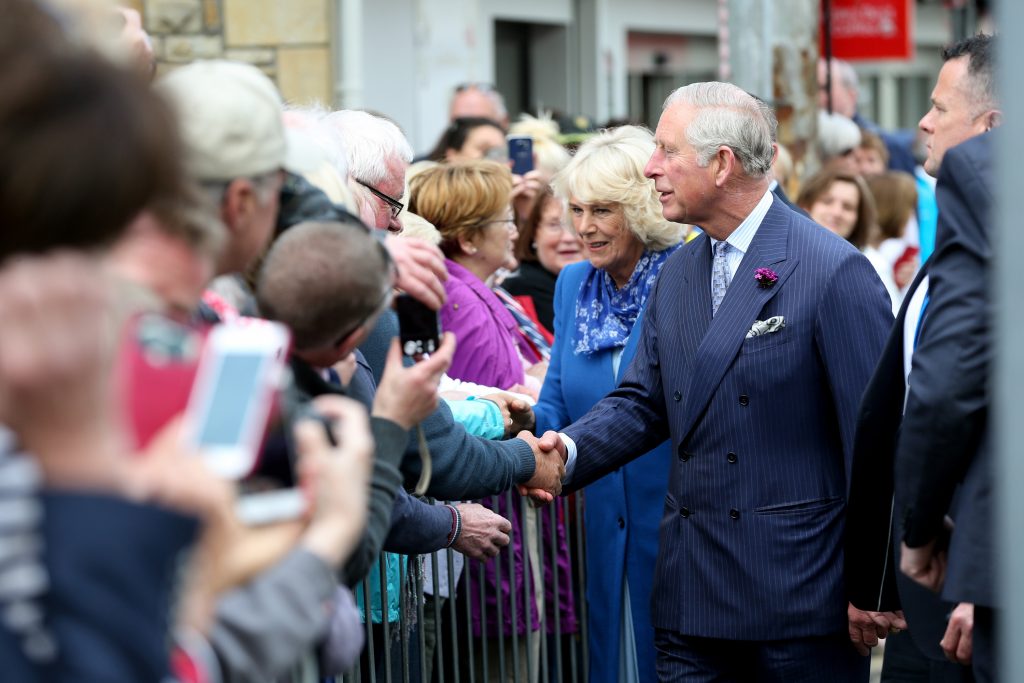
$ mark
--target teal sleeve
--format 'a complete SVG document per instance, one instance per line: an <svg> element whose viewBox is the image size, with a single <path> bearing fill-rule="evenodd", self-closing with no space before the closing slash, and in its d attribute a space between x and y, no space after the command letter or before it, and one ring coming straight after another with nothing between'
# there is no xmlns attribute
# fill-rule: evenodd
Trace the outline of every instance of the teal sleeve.
<svg viewBox="0 0 1024 683"><path fill-rule="evenodd" d="M455 421L462 425L469 434L492 440L499 440L505 437L504 419L500 409L495 403L487 400L479 400L471 397L465 400L446 401Z"/></svg>

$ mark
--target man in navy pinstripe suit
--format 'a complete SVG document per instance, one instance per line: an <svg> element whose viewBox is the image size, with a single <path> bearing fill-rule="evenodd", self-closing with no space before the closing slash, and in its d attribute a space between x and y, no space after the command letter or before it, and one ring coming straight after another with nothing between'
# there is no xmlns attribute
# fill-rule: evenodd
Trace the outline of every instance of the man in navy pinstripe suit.
<svg viewBox="0 0 1024 683"><path fill-rule="evenodd" d="M620 386L562 434L545 433L540 447L557 450L567 459L567 487L579 489L670 437L676 457L669 472L653 598L659 677L665 681L735 681L838 682L868 680L867 643L904 624L900 616L854 610L845 600L842 551L847 488L857 407L893 320L888 297L872 266L854 247L777 201L769 191L775 121L772 110L729 83L697 83L678 89L668 98L656 134L657 148L646 169L660 193L666 219L699 225L705 233L674 254L665 265L649 301L640 347Z"/></svg>

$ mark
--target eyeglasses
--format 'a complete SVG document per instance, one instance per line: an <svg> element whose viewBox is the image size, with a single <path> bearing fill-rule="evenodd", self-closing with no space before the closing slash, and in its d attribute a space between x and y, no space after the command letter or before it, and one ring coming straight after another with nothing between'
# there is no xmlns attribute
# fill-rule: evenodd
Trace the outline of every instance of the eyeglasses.
<svg viewBox="0 0 1024 683"><path fill-rule="evenodd" d="M356 182L364 187L368 190L375 196L383 201L389 206L391 217L396 220L404 207L402 203L396 199L382 192L376 188L356 178Z"/></svg>

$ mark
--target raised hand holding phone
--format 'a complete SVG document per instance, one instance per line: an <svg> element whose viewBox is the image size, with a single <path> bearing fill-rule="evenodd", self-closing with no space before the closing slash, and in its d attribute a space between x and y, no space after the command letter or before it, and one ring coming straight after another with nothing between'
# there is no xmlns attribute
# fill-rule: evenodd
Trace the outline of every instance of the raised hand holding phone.
<svg viewBox="0 0 1024 683"><path fill-rule="evenodd" d="M219 325L212 330L204 347L186 411L185 428L186 443L200 451L212 471L228 479L240 479L252 470L265 433L275 395L281 384L290 338L287 328L277 323L264 322L252 325L232 324Z"/></svg>

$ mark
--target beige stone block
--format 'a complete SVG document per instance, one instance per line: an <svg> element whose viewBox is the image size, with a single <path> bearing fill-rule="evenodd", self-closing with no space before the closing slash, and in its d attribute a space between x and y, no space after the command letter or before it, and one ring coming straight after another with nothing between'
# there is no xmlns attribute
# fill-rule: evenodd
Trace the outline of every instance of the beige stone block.
<svg viewBox="0 0 1024 683"><path fill-rule="evenodd" d="M211 59L223 57L223 48L221 36L191 35L193 36L166 36L164 44L164 59L170 62L189 62L200 59Z"/></svg>
<svg viewBox="0 0 1024 683"><path fill-rule="evenodd" d="M330 51L326 48L279 48L277 56L277 83L283 98L288 102L299 104L310 104L314 102L331 104Z"/></svg>
<svg viewBox="0 0 1024 683"><path fill-rule="evenodd" d="M290 0L286 3L279 0L223 0L225 35L227 46L305 45L327 43L329 39L327 0Z"/></svg>
<svg viewBox="0 0 1024 683"><path fill-rule="evenodd" d="M144 16L146 29L150 32L165 34L198 32L202 30L202 14L199 0L146 0Z"/></svg>
<svg viewBox="0 0 1024 683"><path fill-rule="evenodd" d="M219 0L202 0L203 18L204 25L207 30L220 30L222 26L222 15Z"/></svg>
<svg viewBox="0 0 1024 683"><path fill-rule="evenodd" d="M225 58L234 61L239 61L257 65L273 64L275 57L275 50L268 48L230 48L225 51Z"/></svg>

